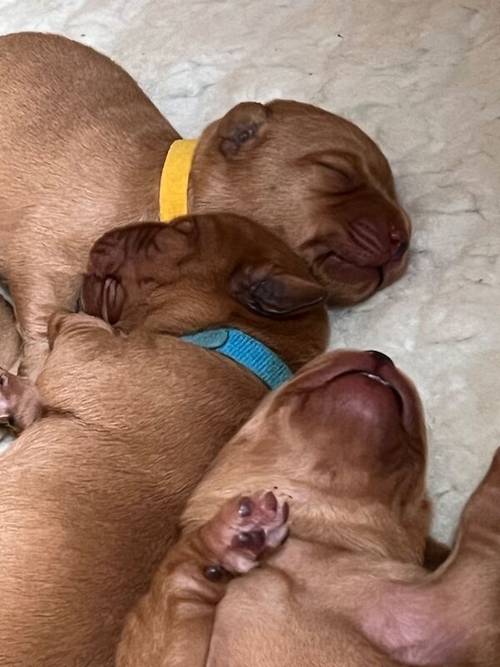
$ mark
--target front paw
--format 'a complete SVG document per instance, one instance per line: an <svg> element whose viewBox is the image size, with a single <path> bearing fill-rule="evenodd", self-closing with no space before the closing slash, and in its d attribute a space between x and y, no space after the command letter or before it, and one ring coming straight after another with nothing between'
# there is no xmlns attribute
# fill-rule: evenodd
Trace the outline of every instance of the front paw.
<svg viewBox="0 0 500 667"><path fill-rule="evenodd" d="M283 543L288 533L288 525L289 505L285 502L279 501L271 491L264 493L239 497L226 503L213 519L201 529L202 538L208 552L213 556L214 562L205 568L207 578L216 580L222 573L241 574L246 573L258 565L259 561L265 553L278 547Z"/></svg>
<svg viewBox="0 0 500 667"><path fill-rule="evenodd" d="M52 350L56 339L60 334L68 318L70 318L75 314L71 312L66 310L62 310L54 313L49 317L47 329L47 334L49 345L49 349Z"/></svg>
<svg viewBox="0 0 500 667"><path fill-rule="evenodd" d="M6 425L12 430L16 432L22 431L29 426L42 415L43 407L36 387L28 380L15 375L8 372L0 368L0 423Z"/></svg>

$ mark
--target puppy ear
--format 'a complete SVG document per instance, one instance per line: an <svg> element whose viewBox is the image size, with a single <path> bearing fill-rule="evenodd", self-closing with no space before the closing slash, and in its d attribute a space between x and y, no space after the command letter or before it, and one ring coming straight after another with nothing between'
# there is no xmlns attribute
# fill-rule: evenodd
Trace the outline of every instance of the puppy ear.
<svg viewBox="0 0 500 667"><path fill-rule="evenodd" d="M96 241L90 253L87 273L84 277L81 295L81 305L84 312L100 318L112 325L116 324L122 317L125 306L131 307L140 301L144 301L156 286L173 281L177 275L178 265L194 252L197 242L198 229L196 223L190 218L185 217L174 221L168 225L161 223L141 223L111 230Z"/></svg>
<svg viewBox="0 0 500 667"><path fill-rule="evenodd" d="M272 317L286 317L308 311L325 301L327 293L323 287L311 279L306 279L293 274L284 272L277 267L267 265L263 266L246 266L236 272L233 276L231 282L232 293L238 301L251 310L265 316Z"/></svg>
<svg viewBox="0 0 500 667"><path fill-rule="evenodd" d="M101 277L122 272L128 268L131 263L139 265L139 262L149 263L155 255L159 255L164 249L163 237L168 227L163 223L155 223L145 222L116 228L106 233L95 242L90 252L88 266L88 272L93 273Z"/></svg>
<svg viewBox="0 0 500 667"><path fill-rule="evenodd" d="M266 106L255 102L244 102L236 106L227 113L219 122L218 128L219 148L223 155L228 158L235 158L243 155L248 151L256 147L263 139L266 133L270 111Z"/></svg>

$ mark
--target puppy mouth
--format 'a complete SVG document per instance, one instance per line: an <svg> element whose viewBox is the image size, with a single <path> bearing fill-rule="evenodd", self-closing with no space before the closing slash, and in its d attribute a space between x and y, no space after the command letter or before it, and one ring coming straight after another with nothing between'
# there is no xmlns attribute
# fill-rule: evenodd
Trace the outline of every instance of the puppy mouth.
<svg viewBox="0 0 500 667"><path fill-rule="evenodd" d="M379 385L385 389L391 392L396 400L396 402L400 416L403 416L404 406L404 401L402 396L398 389L387 379L380 374L374 371L358 370L353 369L339 374L332 381L334 382L342 378L355 376L360 377L367 378L371 381Z"/></svg>
<svg viewBox="0 0 500 667"><path fill-rule="evenodd" d="M361 300L370 296L383 286L385 281L385 272L383 266L361 266L351 261L346 259L336 252L330 251L316 258L314 265L313 271L319 281L327 284L331 292L331 303L338 303L342 306L342 299L336 294L335 283L354 287L359 286L363 287L358 296L354 301ZM351 302L351 298L345 302L347 303Z"/></svg>
<svg viewBox="0 0 500 667"><path fill-rule="evenodd" d="M342 299L337 297L335 283L360 288L358 297L353 300L359 301L372 296L376 291L393 283L403 273L408 261L408 243L402 243L396 253L385 262L379 265L360 264L352 259L348 259L337 251L330 250L317 256L313 263L313 272L319 281L327 284L331 291L331 302L342 304Z"/></svg>
<svg viewBox="0 0 500 667"><path fill-rule="evenodd" d="M337 252L330 250L316 258L316 265L319 270L329 274L337 274L340 279L344 278L345 282L354 281L373 281L374 277L380 278L382 267L365 265L358 264L352 260L346 258Z"/></svg>

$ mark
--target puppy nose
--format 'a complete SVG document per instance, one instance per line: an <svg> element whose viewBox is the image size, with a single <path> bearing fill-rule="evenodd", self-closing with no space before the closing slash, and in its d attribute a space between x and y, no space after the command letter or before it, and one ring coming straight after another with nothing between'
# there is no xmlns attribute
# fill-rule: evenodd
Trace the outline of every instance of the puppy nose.
<svg viewBox="0 0 500 667"><path fill-rule="evenodd" d="M380 365L384 364L388 364L394 366L394 363L390 357L389 357L385 354L379 351L373 350L369 350L368 352L375 358Z"/></svg>
<svg viewBox="0 0 500 667"><path fill-rule="evenodd" d="M389 235L390 244L391 252L391 259L394 260L400 259L404 254L408 248L409 244L405 234L401 231L397 230L392 230Z"/></svg>

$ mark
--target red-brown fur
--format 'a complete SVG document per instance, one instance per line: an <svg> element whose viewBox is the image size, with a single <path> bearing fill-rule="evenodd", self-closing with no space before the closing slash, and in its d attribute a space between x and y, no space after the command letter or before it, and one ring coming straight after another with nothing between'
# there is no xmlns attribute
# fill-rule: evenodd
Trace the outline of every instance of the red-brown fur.
<svg viewBox="0 0 500 667"><path fill-rule="evenodd" d="M303 261L270 232L239 217L212 215L186 218L167 226L145 223L109 233L93 247L82 296L85 309L108 320L82 313L53 315L48 332L52 350L36 385L46 414L26 429L1 461L0 518L0 664L21 667L110 667L125 615L149 585L151 574L175 536L176 524L188 496L223 443L238 429L267 391L262 382L234 361L179 339L179 335L210 326L235 326L253 335L274 349L294 371L321 351L327 343L328 327L324 305L325 289L313 282ZM23 409L21 400L12 409Z"/></svg>
<svg viewBox="0 0 500 667"><path fill-rule="evenodd" d="M316 359L285 386L266 398L243 429L228 443L191 498L183 517L183 536L159 568L150 591L129 618L118 652L117 667L274 667L281 664L290 667L394 667L406 665L496 667L500 662L500 449L484 481L468 503L461 520L453 553L440 569L431 575L421 567L430 513L425 491L426 442L422 409L415 389L386 356L371 352L340 351ZM268 489L290 505L290 537L280 550L241 578L206 579L218 565L226 566L228 544L227 521L235 502L227 499ZM233 531L245 530L232 518Z"/></svg>
<svg viewBox="0 0 500 667"><path fill-rule="evenodd" d="M136 84L118 65L90 48L59 36L25 33L0 37L0 273L9 281L24 342L24 369L35 378L47 353L46 326L52 311L74 307L90 245L104 232L118 226L145 220L157 220L160 174L170 144L180 137ZM195 213L226 211L253 218L276 232L306 258L318 280L328 287L330 303L355 303L399 277L407 265L410 224L396 197L391 170L381 151L362 131L347 120L307 104L278 100L267 104L243 103L204 129L195 153L189 184L189 211Z"/></svg>

